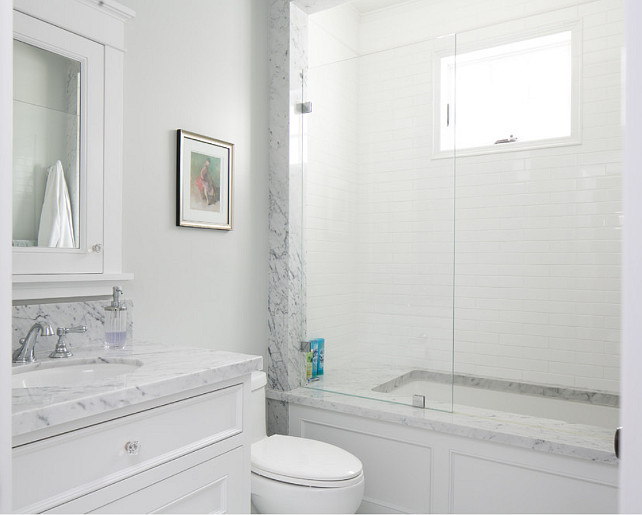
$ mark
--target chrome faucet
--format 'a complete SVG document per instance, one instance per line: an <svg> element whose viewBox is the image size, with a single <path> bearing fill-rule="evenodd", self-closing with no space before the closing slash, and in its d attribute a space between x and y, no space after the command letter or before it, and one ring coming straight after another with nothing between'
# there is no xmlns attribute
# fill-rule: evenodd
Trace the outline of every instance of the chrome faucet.
<svg viewBox="0 0 642 515"><path fill-rule="evenodd" d="M19 340L21 347L14 351L13 356L13 363L30 363L36 361L35 352L35 346L38 335L47 336L55 335L53 329L49 323L45 322L36 322L29 330L26 336Z"/></svg>

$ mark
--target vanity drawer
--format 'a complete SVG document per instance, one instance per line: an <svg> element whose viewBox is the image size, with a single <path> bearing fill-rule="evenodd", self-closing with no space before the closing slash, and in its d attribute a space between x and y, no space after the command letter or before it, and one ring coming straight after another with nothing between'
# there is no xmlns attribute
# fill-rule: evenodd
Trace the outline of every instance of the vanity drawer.
<svg viewBox="0 0 642 515"><path fill-rule="evenodd" d="M14 448L13 453L13 510L38 511L109 484L211 444L241 433L243 425L242 417L243 385L239 384L210 393L201 395L37 442Z"/></svg>
<svg viewBox="0 0 642 515"><path fill-rule="evenodd" d="M53 508L45 513L191 513L249 513L250 503L250 479L249 464L246 460L246 450L241 446L219 453L212 448L218 445L213 445L141 473Z"/></svg>
<svg viewBox="0 0 642 515"><path fill-rule="evenodd" d="M243 448L237 448L216 458L205 461L196 466L176 474L170 475L165 479L112 502L92 511L91 513L240 513L248 509L244 504L244 497L236 495L244 490Z"/></svg>

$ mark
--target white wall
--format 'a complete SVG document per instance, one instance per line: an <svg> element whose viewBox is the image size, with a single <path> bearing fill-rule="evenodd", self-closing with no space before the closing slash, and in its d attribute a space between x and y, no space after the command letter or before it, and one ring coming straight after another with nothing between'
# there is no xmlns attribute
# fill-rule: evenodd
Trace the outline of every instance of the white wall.
<svg viewBox="0 0 642 515"><path fill-rule="evenodd" d="M126 28L124 145L124 270L135 273L135 281L124 286L125 296L133 298L135 305L134 337L180 346L188 345L265 355L267 336L267 216L268 154L267 23L268 3L263 0L189 0L178 2L170 0L125 0L125 4L137 12ZM223 231L175 227L176 183L176 130L180 128L235 144L233 231Z"/></svg>
<svg viewBox="0 0 642 515"><path fill-rule="evenodd" d="M626 221L624 228L623 267L623 307L622 392L623 396L621 414L622 435L620 477L620 502L619 511L623 513L642 513L642 490L640 486L640 463L642 459L642 435L638 430L642 425L642 376L639 365L642 359L642 347L639 342L642 331L642 294L642 270L639 265L642 260L642 205L639 200L642 189L642 147L640 143L642 136L642 100L638 93L642 87L642 36L638 23L642 16L642 4L637 0L627 0L626 5L626 88L631 94L627 95L626 108L625 161L624 204Z"/></svg>
<svg viewBox="0 0 642 515"><path fill-rule="evenodd" d="M462 373L610 391L619 389L619 345L621 210L621 53L623 44L621 0L570 2L439 1L414 2L361 17L358 27L358 52L370 54L358 59L359 79L357 106L359 166L358 195L353 201L358 207L358 304L354 320L358 328L346 356L373 357L404 366L449 369L452 344L453 239L456 235L455 336L455 369ZM540 14L546 25L567 18L581 19L583 34L582 92L583 140L580 146L456 158L456 233L453 229L453 161L432 159L432 51L455 43L448 39L431 39L443 34L466 31L516 18L517 30L531 23L520 16ZM327 148L336 148L351 116L345 113L325 129L336 140L324 142ZM343 83L347 63L321 67L326 84ZM314 299L309 300L308 320L323 320L323 314ZM310 120L311 169L319 162ZM328 222L341 214L330 201L323 206ZM324 262L335 263L335 275L342 268L341 258L335 257ZM319 99L328 97L330 88L321 88ZM355 44L343 36L346 47ZM328 356L334 343L327 341ZM340 48L338 42L325 48ZM311 116L322 116L317 108Z"/></svg>
<svg viewBox="0 0 642 515"><path fill-rule="evenodd" d="M0 178L0 238L4 243L0 248L0 332L5 335L0 341L0 351L4 359L0 360L0 513L9 513L11 508L11 364L9 359L11 348L11 261L12 255L10 243L12 226L11 221L11 181L11 174L3 173ZM11 2L0 2L0 76L0 150L0 164L5 171L11 168L12 130L12 106L13 102L12 87L12 44L13 22Z"/></svg>

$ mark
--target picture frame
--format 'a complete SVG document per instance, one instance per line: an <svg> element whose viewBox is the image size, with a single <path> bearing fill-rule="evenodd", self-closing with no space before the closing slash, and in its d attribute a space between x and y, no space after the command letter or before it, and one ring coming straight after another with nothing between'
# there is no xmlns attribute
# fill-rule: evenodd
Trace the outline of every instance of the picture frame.
<svg viewBox="0 0 642 515"><path fill-rule="evenodd" d="M234 144L190 132L182 129L177 129L177 183L176 226L228 230L232 230L232 192L234 157Z"/></svg>

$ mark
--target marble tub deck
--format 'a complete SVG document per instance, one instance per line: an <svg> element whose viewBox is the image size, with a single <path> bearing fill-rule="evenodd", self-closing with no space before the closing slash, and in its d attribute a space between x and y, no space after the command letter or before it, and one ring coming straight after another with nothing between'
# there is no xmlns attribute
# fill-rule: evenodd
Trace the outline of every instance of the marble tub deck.
<svg viewBox="0 0 642 515"><path fill-rule="evenodd" d="M490 410L454 404L452 413L375 400L369 397L379 395L371 389L406 373L408 369L396 369L387 365L372 364L364 368L345 370L327 368L322 382L311 383L309 387L303 387L288 391L267 390L267 397L273 400L313 407L393 423L470 438L485 440L508 445L610 464L618 464L613 449L614 426L612 430L595 426L569 423L564 421Z"/></svg>
<svg viewBox="0 0 642 515"><path fill-rule="evenodd" d="M262 357L200 348L170 347L148 342L134 341L127 350L106 352L100 348L74 350L74 357L68 359L67 363L83 360L119 361L125 359L138 360L143 364L134 371L118 378L98 381L94 384L75 387L57 387L17 388L12 390L12 428L14 444L25 443L35 431L48 437L55 433L57 427L67 427L89 417L100 417L112 410L133 406L234 378L262 369ZM43 360L38 363L45 365L52 360ZM38 367L36 365L13 365L15 366Z"/></svg>

